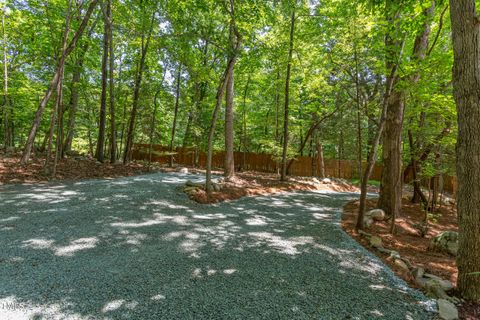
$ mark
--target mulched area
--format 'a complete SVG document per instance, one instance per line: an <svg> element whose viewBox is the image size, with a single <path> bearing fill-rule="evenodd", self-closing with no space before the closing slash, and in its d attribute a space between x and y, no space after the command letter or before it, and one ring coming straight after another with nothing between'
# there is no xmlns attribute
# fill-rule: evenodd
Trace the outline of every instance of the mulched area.
<svg viewBox="0 0 480 320"><path fill-rule="evenodd" d="M247 196L263 195L268 194L282 192L307 191L322 190L328 190L342 192L354 192L358 190L357 187L340 180L332 179L330 183L315 183L313 179L308 177L289 177L288 181L280 181L277 174L255 172L249 171L237 172L234 181L221 183L222 187L221 191L212 191L210 198L207 194L206 191L200 188L190 193L191 199L201 204L215 203L234 200ZM190 173L204 174L206 171L193 168L188 168ZM168 172L178 171L178 168L162 168L161 171ZM222 171L214 171L213 174L222 175Z"/></svg>
<svg viewBox="0 0 480 320"><path fill-rule="evenodd" d="M33 157L26 166L20 165L20 154L8 155L0 154L0 184L33 183L44 183L49 181L68 180L79 180L95 178L108 178L137 175L151 172L152 168L145 164L137 162L133 162L127 165L120 164L100 163L93 158L89 157L73 157L62 159L57 166L57 172L55 177L45 173L44 167L45 161L45 157Z"/></svg>
<svg viewBox="0 0 480 320"><path fill-rule="evenodd" d="M445 253L428 250L429 243L433 237L444 231L450 230L458 231L456 209L455 205L448 203L439 207L434 215L429 221L429 228L425 237L421 237L420 231L415 227L422 222L424 217L424 212L419 204L413 204L407 199L403 199L402 208L402 216L396 220L396 233L394 237L389 233L390 227L390 222L375 222L366 232L381 237L385 248L397 251L414 265L423 267L427 272L451 281L455 285L458 274L455 257ZM371 247L368 240L354 231L359 202L353 201L345 205L342 220L342 228L357 241L391 267L397 275L405 280L413 287L417 287L412 276L401 271L387 255L383 254ZM480 304L465 302L459 309L462 319L472 320L480 318ZM376 208L376 199L367 200L367 210Z"/></svg>

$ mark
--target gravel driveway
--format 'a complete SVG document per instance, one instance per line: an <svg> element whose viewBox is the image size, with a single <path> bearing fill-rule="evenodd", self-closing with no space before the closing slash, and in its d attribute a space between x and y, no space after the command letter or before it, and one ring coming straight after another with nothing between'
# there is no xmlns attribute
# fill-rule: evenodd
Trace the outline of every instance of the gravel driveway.
<svg viewBox="0 0 480 320"><path fill-rule="evenodd" d="M177 190L177 185L201 176L157 173L138 177L30 186L18 185L0 186L0 319L303 319L431 319L432 313L426 311L433 304L420 293L411 289L378 259L360 246L340 229L339 220L342 205L356 195L345 193L293 193L247 198L223 204L207 206L194 203Z"/></svg>

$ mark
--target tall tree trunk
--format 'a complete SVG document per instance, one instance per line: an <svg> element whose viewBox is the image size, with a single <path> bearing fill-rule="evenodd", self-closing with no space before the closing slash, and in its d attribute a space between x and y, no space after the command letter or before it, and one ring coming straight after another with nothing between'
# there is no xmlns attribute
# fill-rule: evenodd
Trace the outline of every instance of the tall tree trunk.
<svg viewBox="0 0 480 320"><path fill-rule="evenodd" d="M56 140L55 153L52 175L55 178L57 170L57 165L60 157L63 152L63 145L62 143L64 134L63 123L63 113L64 115L63 108L64 110L63 101L63 87L64 71L63 71L59 80L59 84L57 88L57 107L56 107L58 114L58 120Z"/></svg>
<svg viewBox="0 0 480 320"><path fill-rule="evenodd" d="M161 89L160 89L155 93L154 100L154 108L151 120L150 126L149 141L148 161L151 164L152 158L153 140L154 136L156 119L157 109L158 111L158 105L157 100ZM162 82L163 84L163 79Z"/></svg>
<svg viewBox="0 0 480 320"><path fill-rule="evenodd" d="M7 42L6 29L5 24L6 6L3 7L2 14L2 18L3 54L4 87L3 94L3 115L4 137L4 147L6 152L8 147L12 145L12 141L10 127L9 119L10 113L10 107L8 93L8 71L7 48Z"/></svg>
<svg viewBox="0 0 480 320"><path fill-rule="evenodd" d="M113 22L112 11L111 6L112 0L108 0L107 3L108 32L109 40L109 99L110 127L110 163L115 163L117 155L116 126L115 111L115 97L114 74L114 64L115 62L113 38Z"/></svg>
<svg viewBox="0 0 480 320"><path fill-rule="evenodd" d="M243 149L242 158L242 170L245 170L246 166L247 141L247 105L246 100L249 86L251 78L251 76L249 73L243 96L243 104L242 125L242 151Z"/></svg>
<svg viewBox="0 0 480 320"><path fill-rule="evenodd" d="M225 154L224 175L227 181L232 179L235 175L234 158L234 68L229 76L227 80L226 89L226 99L225 122Z"/></svg>
<svg viewBox="0 0 480 320"><path fill-rule="evenodd" d="M412 130L408 130L408 135L411 154L412 176L414 190L413 192L413 196L411 202L413 203L417 203L422 202L424 205L426 210L427 209L428 201L421 189L421 186L417 170L418 166L416 158L415 159L416 154L415 149L416 151L415 145L413 141L413 135L411 131Z"/></svg>
<svg viewBox="0 0 480 320"><path fill-rule="evenodd" d="M40 124L42 115L50 99L53 92L57 86L60 76L63 71L66 58L74 49L78 40L82 35L87 25L91 15L98 1L99 0L92 0L79 27L79 28L71 40L67 48L63 53L58 62L56 71L48 88L37 110L25 145L21 160L21 164L26 164L29 160L38 128Z"/></svg>
<svg viewBox="0 0 480 320"><path fill-rule="evenodd" d="M75 123L76 112L78 107L79 95L79 87L83 65L84 50L80 55L75 63L72 79L70 90L70 97L68 111L68 117L67 132L63 147L63 153L62 158L64 154L71 151L73 138L74 137Z"/></svg>
<svg viewBox="0 0 480 320"><path fill-rule="evenodd" d="M457 107L458 117L457 158L458 195L457 203L459 226L459 250L457 258L458 274L457 287L464 298L480 301L480 242L480 183L480 162L479 158L480 152L480 101L480 20L476 13L476 0L450 0L452 33L454 56L453 78L454 96Z"/></svg>
<svg viewBox="0 0 480 320"><path fill-rule="evenodd" d="M397 55L392 55L391 53L387 56L386 65L390 70L390 73L387 78L386 81L385 91L382 104L382 109L379 121L378 122L378 128L374 138L371 143L370 150L368 154L366 167L365 167L361 181L361 190L359 208L355 229L360 230L364 230L364 219L366 207L366 200L368 183L376 161L379 144L385 128L387 113L387 108L390 100L397 76L397 72L402 55L405 43L405 36L400 44L400 48L397 53Z"/></svg>
<svg viewBox="0 0 480 320"><path fill-rule="evenodd" d="M295 20L295 9L293 9L291 19L291 23L289 45L289 49L287 67L285 86L284 118L283 143L282 153L281 174L280 180L284 182L287 178L287 159L289 136L289 109L290 87L291 68L293 53L294 38Z"/></svg>
<svg viewBox="0 0 480 320"><path fill-rule="evenodd" d="M316 144L317 151L318 163L319 173L319 177L323 179L324 178L326 177L325 171L325 167L323 150L323 146L320 140L320 136L317 140L317 146Z"/></svg>
<svg viewBox="0 0 480 320"><path fill-rule="evenodd" d="M108 71L108 66L109 62L108 58L109 54L109 26L107 8L104 12L103 23L104 21L103 46L102 66L101 73L101 104L100 104L98 136L96 152L96 157L99 162L104 162L105 137L106 121L106 115L107 93ZM101 4L102 6L105 4Z"/></svg>
<svg viewBox="0 0 480 320"><path fill-rule="evenodd" d="M143 75L145 64L146 55L148 50L149 45L154 24L155 12L152 15L150 26L146 41L145 40L145 35L142 34L141 55L137 71L135 77L134 89L132 106L126 140L125 144L125 148L123 158L123 163L126 164L130 161L131 157L132 150L134 137L136 118L139 100L139 96Z"/></svg>
<svg viewBox="0 0 480 320"><path fill-rule="evenodd" d="M218 113L222 103L224 92L226 91L227 83L230 77L233 77L234 68L242 43L242 37L237 28L235 18L235 11L234 0L230 0L230 21L231 41L232 47L230 48L231 52L228 60L226 69L221 78L216 96L216 104L213 112L211 124L209 129L207 151L206 186L207 196L210 197L212 189L211 176L213 149L213 143L215 131L215 126L218 115ZM231 85L233 86L233 81Z"/></svg>
<svg viewBox="0 0 480 320"><path fill-rule="evenodd" d="M177 120L178 116L179 105L180 93L181 71L181 65L179 64L177 73L176 84L176 93L174 111L174 116L172 126L171 136L170 147L170 161L169 163L170 167L173 167L174 159L174 154L173 156L176 131Z"/></svg>
<svg viewBox="0 0 480 320"><path fill-rule="evenodd" d="M383 141L383 163L384 167L382 174L380 192L380 197L378 203L378 207L384 210L388 216L392 218L392 232L394 231L395 225L395 220L401 211L403 182L402 161L402 136L404 113L405 108L404 101L405 92L404 89L394 87L387 109L385 129L385 133ZM424 11L425 19L423 30L416 36L413 53L413 60L419 62L424 59L428 48L428 39L431 31L430 26L433 17L435 5L433 1L432 5ZM398 48L399 40L388 34L386 42L387 50ZM411 82L416 83L419 79L419 71L410 78ZM401 79L397 77L394 82L395 87ZM396 24L397 17L392 17L393 23Z"/></svg>
<svg viewBox="0 0 480 320"><path fill-rule="evenodd" d="M54 163L52 172L52 176L55 177L56 173L56 168L61 150L63 138L63 88L64 66L63 64L60 68L59 76L56 87L56 100L55 105L52 109L52 113L49 134L47 152L44 168L46 172L50 172L49 164L51 159L52 151L52 144L53 136L57 117L58 115L58 121L56 138ZM70 31L71 13L72 1L70 0L68 3L65 26L65 30L63 36L61 46L61 56L64 56L67 49L67 42Z"/></svg>
<svg viewBox="0 0 480 320"><path fill-rule="evenodd" d="M278 143L280 138L279 130L279 126L280 120L279 122L280 113L279 108L280 110L280 91L279 86L280 76L280 72L278 69L275 84L275 142Z"/></svg>
<svg viewBox="0 0 480 320"><path fill-rule="evenodd" d="M208 195L210 195L212 190L211 179L211 175L213 152L213 143L215 131L216 119L217 121L219 111L222 103L227 81L229 74L233 68L234 63L232 58L230 58L227 64L227 67L220 80L216 95L216 103L215 107L213 111L211 123L209 129L208 135L207 150L206 173L206 183L205 187Z"/></svg>
<svg viewBox="0 0 480 320"><path fill-rule="evenodd" d="M356 36L355 34L354 45L354 49L355 71L355 86L356 92L357 122L357 156L358 176L361 181L362 175L362 159L363 161L362 154L362 137L361 114L360 90L359 77L359 71L358 58L356 40Z"/></svg>

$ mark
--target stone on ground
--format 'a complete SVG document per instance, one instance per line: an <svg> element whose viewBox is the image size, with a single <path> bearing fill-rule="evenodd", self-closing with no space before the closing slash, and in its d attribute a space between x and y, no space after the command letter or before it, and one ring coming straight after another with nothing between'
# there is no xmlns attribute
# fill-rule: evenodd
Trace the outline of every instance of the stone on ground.
<svg viewBox="0 0 480 320"><path fill-rule="evenodd" d="M379 248L383 247L383 243L381 238L377 236L373 236L370 238L370 242L371 246L376 247L374 248Z"/></svg>
<svg viewBox="0 0 480 320"><path fill-rule="evenodd" d="M440 299L436 302L438 303L439 315L441 319L446 320L454 320L459 319L459 317L458 310L454 304L449 301L445 299Z"/></svg>
<svg viewBox="0 0 480 320"><path fill-rule="evenodd" d="M180 167L182 168L178 168L177 171L177 172L185 174L188 174L189 172L188 168L184 167Z"/></svg>
<svg viewBox="0 0 480 320"><path fill-rule="evenodd" d="M432 250L437 250L442 252L446 252L456 257L458 250L458 232L452 231L445 231L433 238L432 239L429 248Z"/></svg>
<svg viewBox="0 0 480 320"><path fill-rule="evenodd" d="M366 216L370 217L374 220L377 221L381 221L385 220L386 216L385 212L381 209L375 209L368 211L366 214Z"/></svg>

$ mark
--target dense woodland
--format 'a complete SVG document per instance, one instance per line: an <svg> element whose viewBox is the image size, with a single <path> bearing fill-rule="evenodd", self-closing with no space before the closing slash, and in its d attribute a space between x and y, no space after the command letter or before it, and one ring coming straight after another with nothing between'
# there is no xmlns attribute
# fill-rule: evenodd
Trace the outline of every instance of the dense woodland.
<svg viewBox="0 0 480 320"><path fill-rule="evenodd" d="M414 199L428 209L435 206L436 197L428 200L418 182L428 177L436 185L441 174L457 175L459 179L458 205L460 220L459 289L466 298L480 300L480 227L479 144L478 140L480 59L478 46L480 31L474 0L437 1L385 0L333 1L183 0L158 1L148 0L31 0L25 1L7 0L2 3L2 46L3 94L0 137L4 150L22 150L22 164L37 154L45 155L45 170L54 177L58 160L76 154L90 154L101 162L130 162L134 144L163 145L170 148L187 147L208 152L206 189L210 189L211 155L216 150L226 150L225 177L232 179L235 173L234 150L273 154L281 164L280 180L287 179L290 160L300 155L355 160L362 180L362 199L357 227L362 230L367 182L375 161L384 165L378 206L394 219L400 213L403 175L413 175Z"/></svg>

